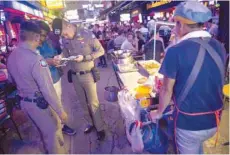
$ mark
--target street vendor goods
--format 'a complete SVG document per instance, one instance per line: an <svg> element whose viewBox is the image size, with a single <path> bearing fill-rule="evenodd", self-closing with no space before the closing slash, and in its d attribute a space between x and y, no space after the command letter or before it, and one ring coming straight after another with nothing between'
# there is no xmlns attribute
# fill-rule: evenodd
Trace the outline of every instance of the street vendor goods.
<svg viewBox="0 0 230 155"><path fill-rule="evenodd" d="M151 93L153 88L151 86L147 85L140 85L142 86L137 86L139 87L135 88L136 93L139 94L150 94Z"/></svg>
<svg viewBox="0 0 230 155"><path fill-rule="evenodd" d="M142 108L146 108L151 105L151 97L150 95L152 91L153 90L151 86L145 85L141 86L137 86L139 87L135 88L136 95L135 93L135 98L139 100L140 100L140 105Z"/></svg>
<svg viewBox="0 0 230 155"><path fill-rule="evenodd" d="M138 71L137 66L136 68L135 64L131 63L132 64L117 64L117 65L119 72L124 73L130 72L134 72Z"/></svg>
<svg viewBox="0 0 230 155"><path fill-rule="evenodd" d="M143 78L138 79L137 83L140 84L144 84L148 79L145 77L141 77Z"/></svg>
<svg viewBox="0 0 230 155"><path fill-rule="evenodd" d="M158 72L159 68L160 68L160 64L154 60L150 60L146 61L139 61L138 63L142 68L144 70L148 72L150 74L148 75L153 75Z"/></svg>

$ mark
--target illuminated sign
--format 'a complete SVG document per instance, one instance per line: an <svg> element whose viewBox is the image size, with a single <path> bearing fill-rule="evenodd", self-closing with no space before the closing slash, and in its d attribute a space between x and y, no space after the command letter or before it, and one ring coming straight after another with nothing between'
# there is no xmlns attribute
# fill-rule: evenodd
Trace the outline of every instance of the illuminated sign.
<svg viewBox="0 0 230 155"><path fill-rule="evenodd" d="M139 10L136 10L132 11L131 16L132 14L132 17L138 16L139 12Z"/></svg>
<svg viewBox="0 0 230 155"><path fill-rule="evenodd" d="M46 0L46 5L48 9L60 9L64 8L64 5L63 0Z"/></svg>
<svg viewBox="0 0 230 155"><path fill-rule="evenodd" d="M69 10L65 12L65 18L67 18L69 20L78 20L79 18L78 14L78 10L77 9L75 10Z"/></svg>
<svg viewBox="0 0 230 155"><path fill-rule="evenodd" d="M31 15L35 15L35 16L43 18L43 15L41 11L34 9L32 9L32 8L25 5L21 3L14 1L12 3L12 8L13 8L20 11L31 14Z"/></svg>
<svg viewBox="0 0 230 155"><path fill-rule="evenodd" d="M159 1L153 2L149 4L147 4L146 8L148 9L146 10L153 8L166 4L170 3L172 0L161 0Z"/></svg>

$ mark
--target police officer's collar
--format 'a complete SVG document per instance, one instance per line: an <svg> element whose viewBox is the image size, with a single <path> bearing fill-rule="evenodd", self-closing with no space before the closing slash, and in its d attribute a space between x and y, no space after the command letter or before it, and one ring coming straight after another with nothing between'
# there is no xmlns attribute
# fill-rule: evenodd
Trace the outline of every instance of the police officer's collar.
<svg viewBox="0 0 230 155"><path fill-rule="evenodd" d="M18 47L20 47L31 51L35 53L37 53L37 49L33 49L27 42L23 42L19 43Z"/></svg>
<svg viewBox="0 0 230 155"><path fill-rule="evenodd" d="M81 29L76 27L76 31L74 37L75 39L80 40L84 39L82 35L82 33Z"/></svg>

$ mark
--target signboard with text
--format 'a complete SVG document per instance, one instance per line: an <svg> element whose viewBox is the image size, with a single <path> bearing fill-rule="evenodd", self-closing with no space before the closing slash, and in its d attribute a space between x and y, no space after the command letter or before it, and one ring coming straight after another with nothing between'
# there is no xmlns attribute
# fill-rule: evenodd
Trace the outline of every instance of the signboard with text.
<svg viewBox="0 0 230 155"><path fill-rule="evenodd" d="M146 5L146 9L148 10L153 8L158 7L162 5L164 5L169 3L173 0L161 0L159 1L153 2Z"/></svg>
<svg viewBox="0 0 230 155"><path fill-rule="evenodd" d="M64 8L64 5L63 0L46 0L46 5L48 9L60 9Z"/></svg>

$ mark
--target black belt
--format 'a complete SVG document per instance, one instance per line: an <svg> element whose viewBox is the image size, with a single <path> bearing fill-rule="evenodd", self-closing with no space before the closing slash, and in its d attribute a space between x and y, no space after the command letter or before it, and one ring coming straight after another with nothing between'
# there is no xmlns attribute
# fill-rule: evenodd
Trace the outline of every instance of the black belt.
<svg viewBox="0 0 230 155"><path fill-rule="evenodd" d="M26 102L29 102L36 103L36 99L31 99L27 97L23 98L20 99Z"/></svg>
<svg viewBox="0 0 230 155"><path fill-rule="evenodd" d="M77 75L82 75L87 74L92 72L90 71L82 71L76 72L72 71L72 74Z"/></svg>

